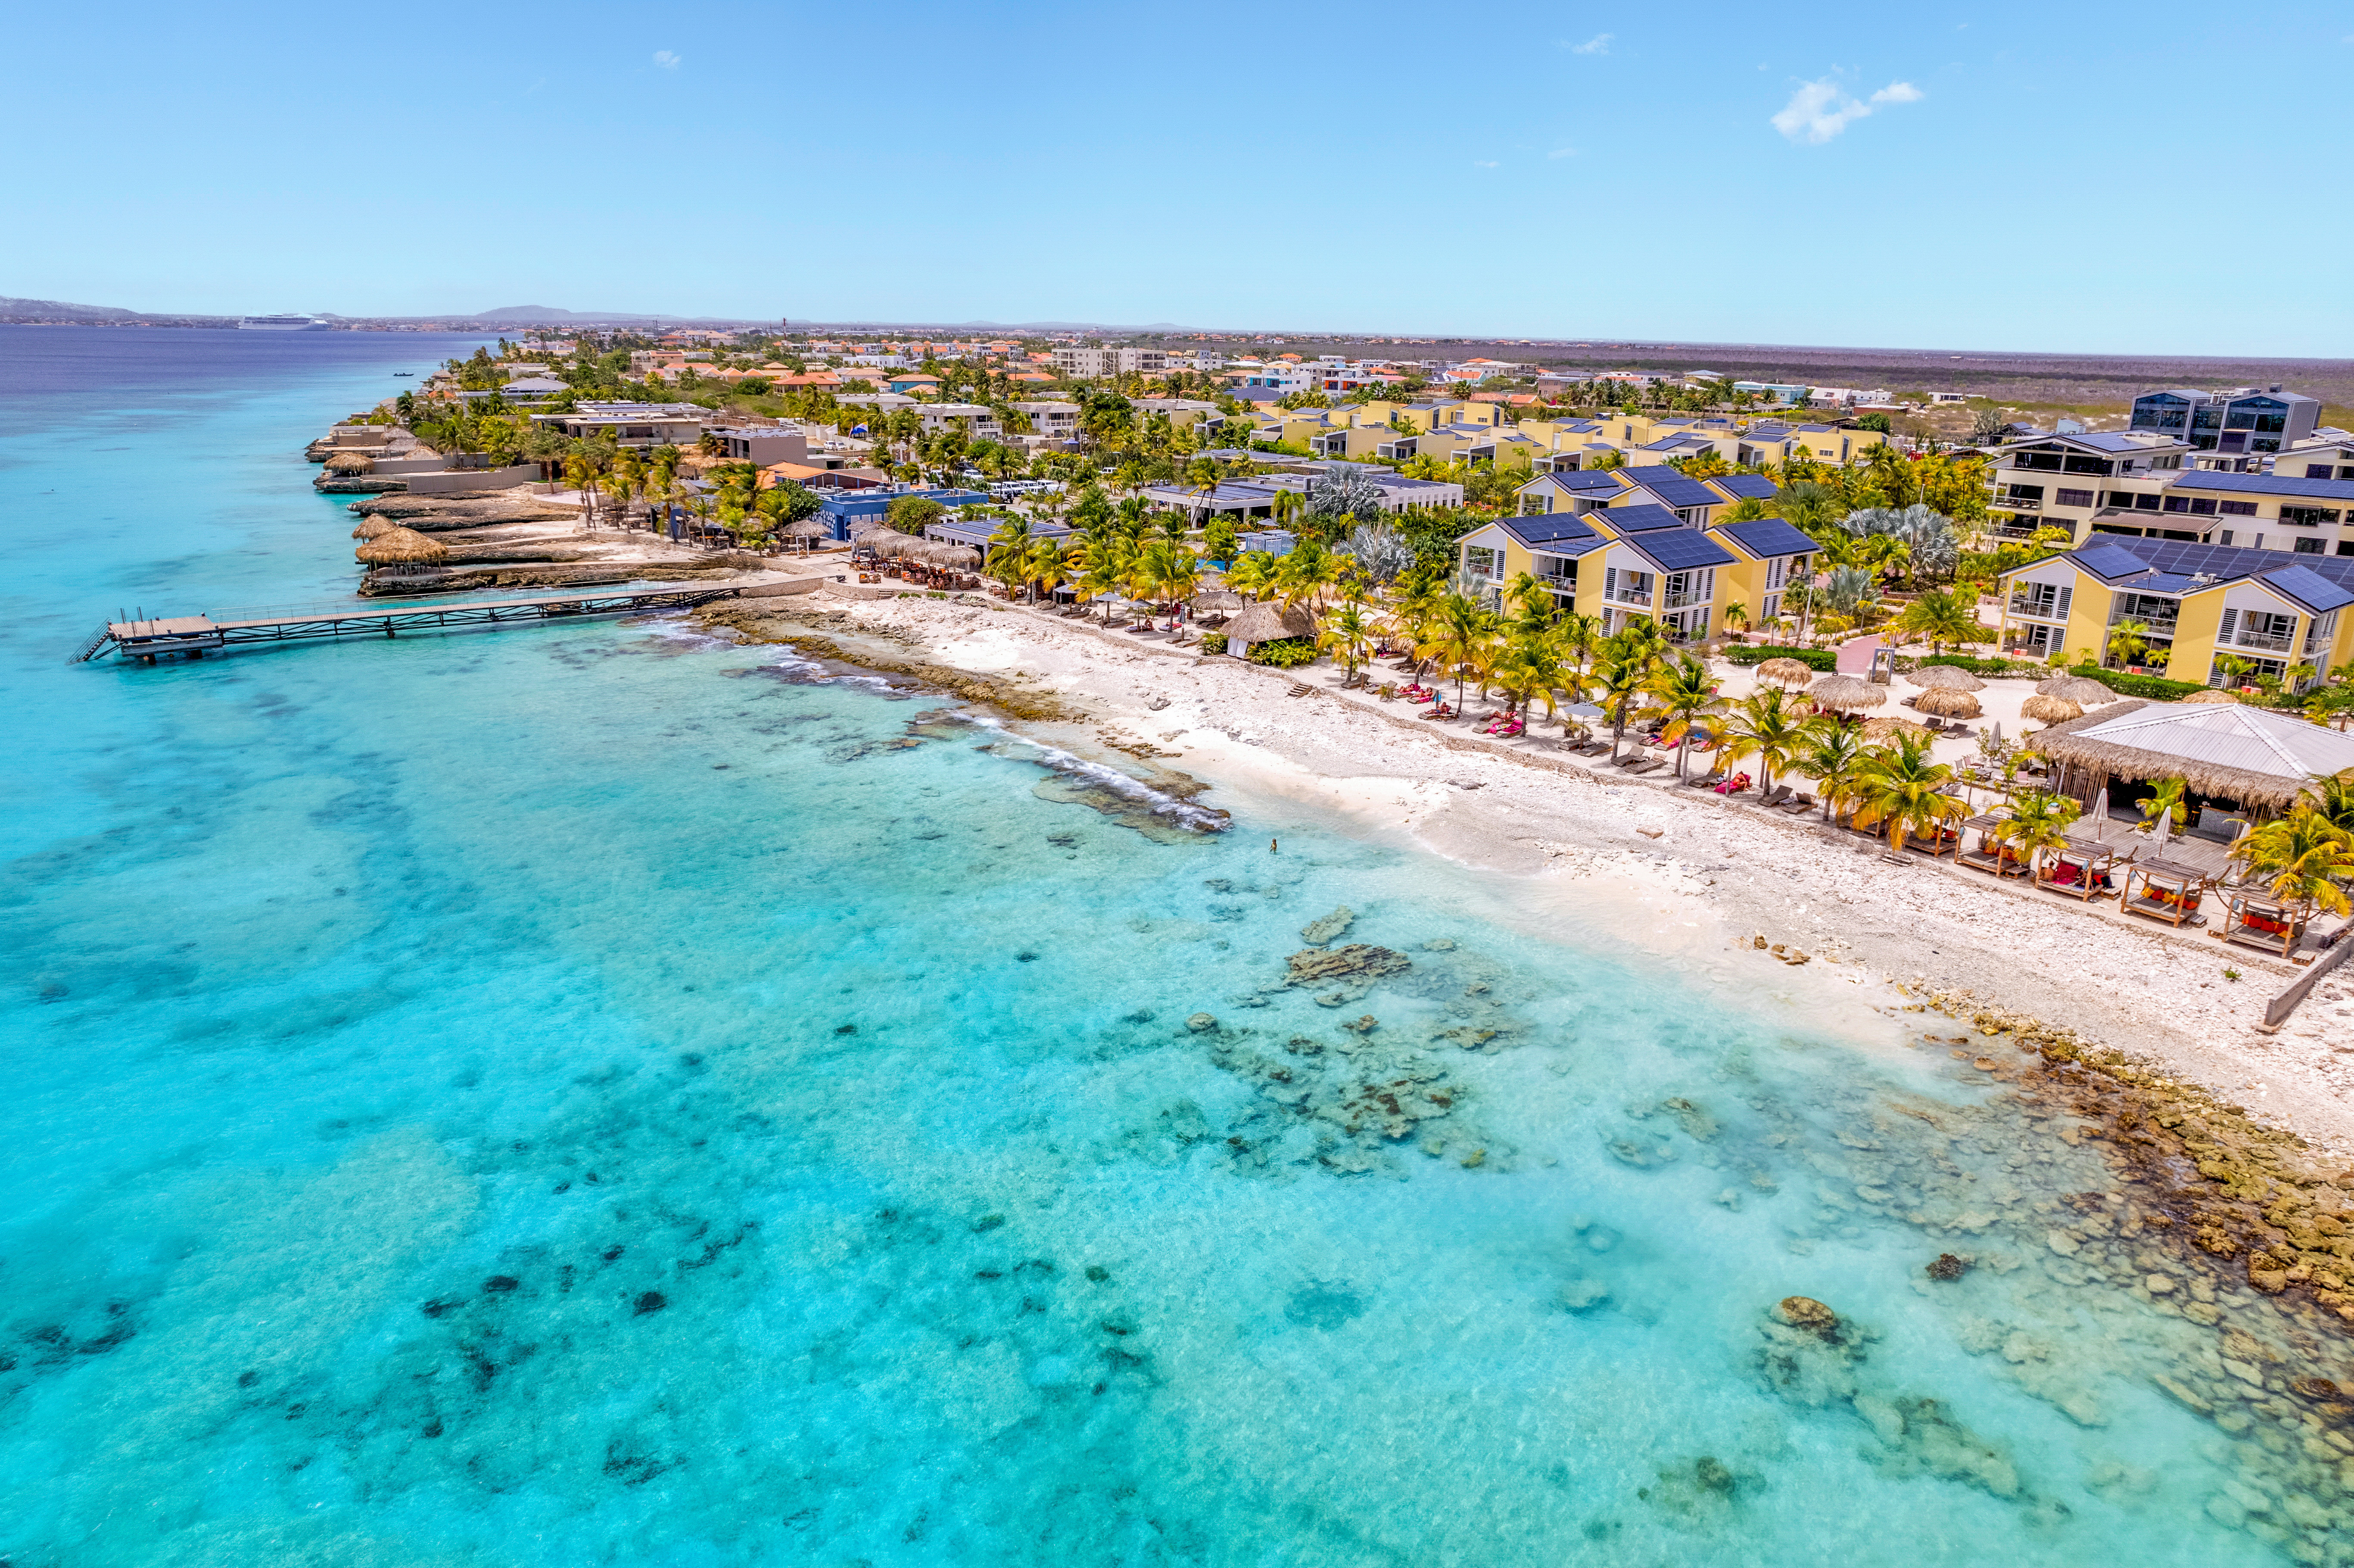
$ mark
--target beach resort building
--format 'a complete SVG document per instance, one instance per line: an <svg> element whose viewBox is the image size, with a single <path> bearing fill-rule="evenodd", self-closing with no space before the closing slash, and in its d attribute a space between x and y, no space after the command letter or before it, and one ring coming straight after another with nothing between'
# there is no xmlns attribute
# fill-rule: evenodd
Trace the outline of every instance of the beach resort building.
<svg viewBox="0 0 2354 1568"><path fill-rule="evenodd" d="M1497 520L1466 536L1458 546L1458 572L1468 592L1494 604L1508 584L1525 571L1551 591L1562 608L1598 617L1608 632L1639 618L1657 621L1677 641L1697 641L1723 631L1728 609L1736 604L1755 622L1778 615L1787 584L1805 579L1817 545L1792 525L1773 518L1711 526L1686 517L1640 491L1620 493L1617 504L1527 513ZM1547 476L1606 479L1609 474Z"/></svg>
<svg viewBox="0 0 2354 1568"><path fill-rule="evenodd" d="M2166 539L2314 556L2354 556L2354 471L2340 478L2339 445L2317 442L2283 455L2272 473L2194 465L2198 453L2187 441L2141 430L2113 434L2073 433L2010 442L1996 449L1988 473L1998 532L2020 537L2042 525L2062 529L2078 544L2101 535Z"/></svg>
<svg viewBox="0 0 2354 1568"><path fill-rule="evenodd" d="M2306 556L2266 548L2228 546L2165 537L2103 537L2074 550L2014 569L2000 578L1999 637L2005 652L2041 658L2062 652L2072 662L2085 655L2109 667L2140 668L2177 680L2222 687L2266 675L2299 690L2354 653L2354 556ZM2124 655L2113 647L2115 629L2128 620L2141 626L2142 651Z"/></svg>
<svg viewBox="0 0 2354 1568"><path fill-rule="evenodd" d="M531 415L532 420L574 439L608 439L624 447L645 450L660 445L692 446L698 441L714 412L699 405L621 402L579 402L570 413Z"/></svg>

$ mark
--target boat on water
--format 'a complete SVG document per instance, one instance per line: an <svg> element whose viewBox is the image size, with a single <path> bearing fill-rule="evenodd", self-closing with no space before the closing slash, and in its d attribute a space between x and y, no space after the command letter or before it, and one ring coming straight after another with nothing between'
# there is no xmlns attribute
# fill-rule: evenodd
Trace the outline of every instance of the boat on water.
<svg viewBox="0 0 2354 1568"><path fill-rule="evenodd" d="M413 376L413 373L406 372L397 372L392 374L397 377L409 377Z"/></svg>
<svg viewBox="0 0 2354 1568"><path fill-rule="evenodd" d="M274 314L242 317L239 323L239 329L275 331L330 331L330 323L306 314Z"/></svg>

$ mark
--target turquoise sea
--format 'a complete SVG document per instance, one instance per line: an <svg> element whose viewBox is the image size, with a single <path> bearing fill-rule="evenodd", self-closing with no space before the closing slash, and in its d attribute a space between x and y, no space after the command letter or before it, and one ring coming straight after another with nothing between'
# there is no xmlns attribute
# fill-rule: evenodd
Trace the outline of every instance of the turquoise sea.
<svg viewBox="0 0 2354 1568"><path fill-rule="evenodd" d="M2346 1562L2338 1440L2283 1380L2346 1369L2243 1289L2215 1290L2141 1232L2130 1193L1945 1048L1890 1051L1531 916L1513 885L1235 795L1233 832L1195 834L1072 761L922 697L664 623L583 625L264 652L155 668L64 662L109 613L314 603L350 588L349 514L310 492L302 442L467 343L406 336L0 328L0 678L6 682L0 1013L7 1156L0 1164L0 1563L13 1568L186 1564L1903 1564ZM1340 906L1405 966L1379 978L1284 987L1304 926ZM1829 1337L1776 1319L1790 1295L1840 1314ZM1975 1265L1950 1283L1924 1273L1942 1251Z"/></svg>

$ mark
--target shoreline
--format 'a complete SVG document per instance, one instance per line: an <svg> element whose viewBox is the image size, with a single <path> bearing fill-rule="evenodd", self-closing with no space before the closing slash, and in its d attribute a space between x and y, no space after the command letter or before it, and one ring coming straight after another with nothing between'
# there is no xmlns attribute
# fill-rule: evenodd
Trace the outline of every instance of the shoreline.
<svg viewBox="0 0 2354 1568"><path fill-rule="evenodd" d="M1887 1048L1946 1049L2009 1090L2019 1114L2073 1146L2097 1142L2127 1198L2126 1239L2147 1236L2247 1305L2272 1306L2296 1335L2354 1332L2354 1113L2332 1037L2354 1050L2354 1035L2320 1022L2350 987L2334 975L2276 1036L2254 1030L2276 986L2185 976L2201 950L1990 885L1880 861L1804 831L1630 780L1597 779L1568 763L1408 729L1409 721L1292 692L1294 677L970 598L836 596L822 589L785 604L714 606L695 618L705 628L891 674L996 708L1050 744L1083 754L1123 753L1154 774L1182 767L1209 788L1274 802L1292 800L1509 883L1500 902L1532 922L1586 921L1586 945L1626 946L1825 1016L1819 1022L1866 1045L1875 1018L1924 1031ZM2137 985L2125 975L2132 964L2175 969ZM2004 918L2060 940L2021 942ZM2199 1299L2166 1309L2210 1322Z"/></svg>

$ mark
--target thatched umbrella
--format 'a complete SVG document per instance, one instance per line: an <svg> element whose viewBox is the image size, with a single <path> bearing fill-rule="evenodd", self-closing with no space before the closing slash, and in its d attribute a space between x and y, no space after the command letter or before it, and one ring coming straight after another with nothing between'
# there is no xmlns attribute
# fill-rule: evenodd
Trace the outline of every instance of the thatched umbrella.
<svg viewBox="0 0 2354 1568"><path fill-rule="evenodd" d="M414 530L403 527L396 527L358 546L355 553L356 559L368 566L432 564L445 560L449 553L445 546Z"/></svg>
<svg viewBox="0 0 2354 1568"><path fill-rule="evenodd" d="M1866 720L1861 727L1865 741L1876 743L1903 733L1925 737L1932 733L1925 726L1895 716L1883 716Z"/></svg>
<svg viewBox="0 0 2354 1568"><path fill-rule="evenodd" d="M1887 689L1860 677L1836 674L1824 677L1808 688L1806 695L1821 709L1850 712L1883 705L1888 700Z"/></svg>
<svg viewBox="0 0 2354 1568"><path fill-rule="evenodd" d="M1225 629L1229 647L1315 635L1314 624L1307 612L1297 606L1281 607L1263 600L1247 606L1227 622Z"/></svg>
<svg viewBox="0 0 2354 1568"><path fill-rule="evenodd" d="M1983 715L1979 699L1969 691L1934 687L1923 692L1914 705L1918 712L1935 716L1958 718L1976 718Z"/></svg>
<svg viewBox="0 0 2354 1568"><path fill-rule="evenodd" d="M1762 683L1773 683L1788 691L1807 685L1813 678L1814 672L1803 661L1783 656L1778 656L1761 662L1756 669L1756 678Z"/></svg>
<svg viewBox="0 0 2354 1568"><path fill-rule="evenodd" d="M2206 705L2236 704L2241 700L2234 692L2220 688L2203 688L2178 699L2182 703Z"/></svg>
<svg viewBox="0 0 2354 1568"><path fill-rule="evenodd" d="M362 540L373 540L401 526L380 515L370 514L364 517L352 533L352 538Z"/></svg>
<svg viewBox="0 0 2354 1568"><path fill-rule="evenodd" d="M805 517L787 524L780 532L784 536L797 538L815 538L828 536L830 530L827 525L814 517Z"/></svg>
<svg viewBox="0 0 2354 1568"><path fill-rule="evenodd" d="M357 452L340 452L325 460L324 468L328 472L342 474L366 474L373 471L374 462L370 457Z"/></svg>
<svg viewBox="0 0 2354 1568"><path fill-rule="evenodd" d="M1928 690L1943 690L1971 694L1985 689L1985 683L1964 670L1952 665L1928 665L1908 673L1905 678L1911 684Z"/></svg>
<svg viewBox="0 0 2354 1568"><path fill-rule="evenodd" d="M2039 683L2035 692L2041 695L2058 698L2084 706L2095 706L2116 700L2116 694L2105 684L2089 677L2070 673L2052 677Z"/></svg>
<svg viewBox="0 0 2354 1568"><path fill-rule="evenodd" d="M2084 706L2073 700L2040 692L2028 697L2021 705L2021 714L2025 717L2050 723L2062 723L2084 716Z"/></svg>

